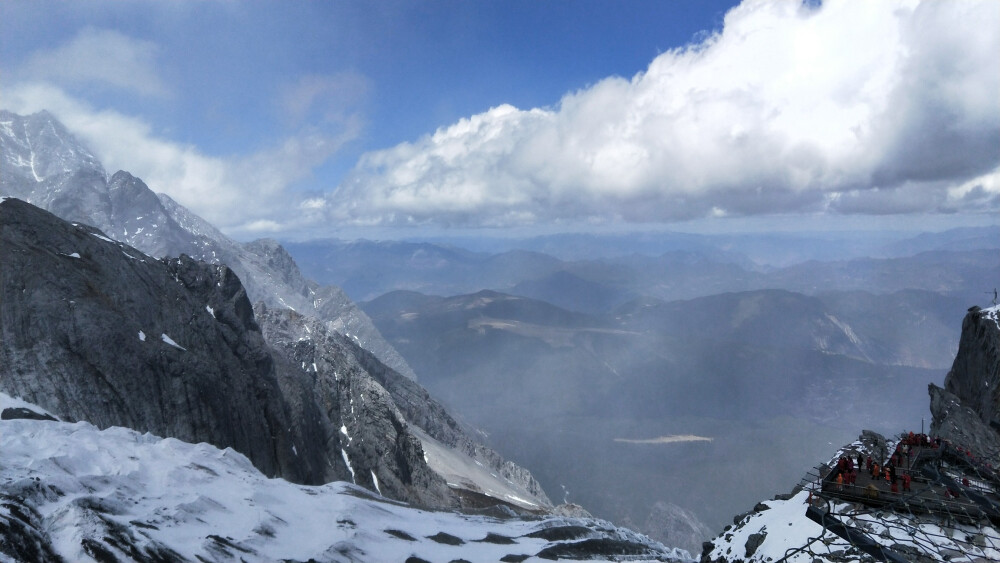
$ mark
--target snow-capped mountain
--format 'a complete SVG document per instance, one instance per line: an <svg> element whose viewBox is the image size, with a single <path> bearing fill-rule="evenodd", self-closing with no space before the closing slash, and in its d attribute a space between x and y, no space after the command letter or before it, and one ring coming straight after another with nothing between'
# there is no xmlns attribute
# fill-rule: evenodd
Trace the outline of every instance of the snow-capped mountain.
<svg viewBox="0 0 1000 563"><path fill-rule="evenodd" d="M961 561L980 562L1000 560L1000 424L994 416L1000 408L1000 307L971 308L963 323L959 350L943 389L930 384L932 422L929 435L906 433L888 439L866 430L857 441L842 448L828 462L811 471L791 493L757 504L752 511L736 517L720 536L704 544L701 563L732 561L781 561L796 562L877 560L899 562ZM866 466L854 467L855 458L858 465L870 460L882 466L893 464L888 479ZM897 484L891 484L891 474L897 474Z"/></svg>
<svg viewBox="0 0 1000 563"><path fill-rule="evenodd" d="M554 516L527 518L419 510L343 481L310 487L264 476L242 454L203 443L193 444L118 427L101 430L86 422L72 423L41 419L50 415L36 406L0 393L0 500L0 561L270 562L275 561L355 562L360 561L518 561L542 559L692 561L688 552L668 548L632 532L595 519Z"/></svg>
<svg viewBox="0 0 1000 563"><path fill-rule="evenodd" d="M415 379L415 374L398 353L385 341L365 314L337 287L319 285L303 277L294 261L277 242L265 240L242 244L226 236L207 222L163 194L156 194L139 179L124 171L108 175L99 161L51 114L44 111L26 117L0 110L0 195L16 197L47 210L66 220L95 226L112 239L124 242L154 257L187 255L197 260L227 265L240 277L252 301L263 301L271 306L289 308L325 320L332 329L352 338L398 372Z"/></svg>

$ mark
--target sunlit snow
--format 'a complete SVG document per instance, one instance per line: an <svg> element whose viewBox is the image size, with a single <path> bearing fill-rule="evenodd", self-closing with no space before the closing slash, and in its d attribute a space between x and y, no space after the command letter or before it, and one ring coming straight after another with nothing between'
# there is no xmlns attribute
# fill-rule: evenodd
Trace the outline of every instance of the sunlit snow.
<svg viewBox="0 0 1000 563"><path fill-rule="evenodd" d="M177 348L186 351L186 349L178 344L167 335L164 332L161 336L161 340L165 343L169 345Z"/></svg>

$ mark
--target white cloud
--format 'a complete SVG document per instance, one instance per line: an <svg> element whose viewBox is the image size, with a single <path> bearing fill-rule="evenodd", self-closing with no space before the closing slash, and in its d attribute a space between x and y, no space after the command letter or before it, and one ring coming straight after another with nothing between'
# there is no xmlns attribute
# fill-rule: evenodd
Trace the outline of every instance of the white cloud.
<svg viewBox="0 0 1000 563"><path fill-rule="evenodd" d="M27 79L51 81L57 83L93 83L132 91L147 96L163 96L170 92L160 77L155 64L159 49L154 43L129 37L116 31L89 27L83 29L69 42L53 49L35 52L19 70Z"/></svg>
<svg viewBox="0 0 1000 563"><path fill-rule="evenodd" d="M463 120L416 141L365 155L345 182L328 199L333 217L358 224L511 225L557 220L616 221L665 221L703 217L805 212L880 213L999 211L996 176L1000 153L1000 2L874 1L830 0L815 8L781 0L748 0L727 14L723 30L700 43L661 54L641 73L630 79L612 77L564 97L555 108L523 111L504 105Z"/></svg>
<svg viewBox="0 0 1000 563"><path fill-rule="evenodd" d="M108 171L126 170L140 178L154 191L163 192L223 230L236 236L264 231L273 232L289 225L321 220L315 203L300 206L309 196L291 191L291 186L310 175L314 168L322 164L344 144L359 134L358 126L346 126L334 135L309 130L287 138L279 145L247 156L221 157L206 155L193 146L175 142L157 134L146 121L110 110L98 110L49 84L41 83L15 84L4 91L4 103L7 108L21 114L33 113L44 109L51 112L94 152Z"/></svg>

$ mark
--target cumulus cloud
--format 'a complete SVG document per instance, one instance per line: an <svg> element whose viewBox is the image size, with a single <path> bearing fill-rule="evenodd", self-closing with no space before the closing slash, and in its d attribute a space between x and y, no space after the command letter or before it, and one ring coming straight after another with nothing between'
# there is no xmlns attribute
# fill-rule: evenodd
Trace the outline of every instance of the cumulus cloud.
<svg viewBox="0 0 1000 563"><path fill-rule="evenodd" d="M343 127L335 135L312 130L302 131L274 146L253 154L229 157L208 156L194 146L175 142L156 133L147 121L111 110L98 110L47 83L22 83L6 88L4 98L5 107L21 114L49 110L93 151L109 171L126 170L141 178L155 191L165 193L225 231L238 236L283 231L292 226L323 220L314 197L291 191L289 187L311 174L313 169L326 161L344 144L359 135L358 127Z"/></svg>
<svg viewBox="0 0 1000 563"><path fill-rule="evenodd" d="M1000 185L1000 4L995 2L879 1L828 0L820 6L777 0L748 0L726 14L723 29L695 44L658 55L645 71L631 78L611 77L563 97L556 107L525 110L503 105L462 120L416 141L365 155L345 181L330 196L327 207L334 218L358 224L514 225L563 220L654 222L708 217L807 212L894 214L916 212L997 211Z"/></svg>
<svg viewBox="0 0 1000 563"><path fill-rule="evenodd" d="M169 90L159 75L155 64L159 49L155 43L133 38L112 30L89 28L82 29L70 42L55 48L34 53L19 70L27 79L52 81L58 83L90 83L122 89L148 96L162 96L168 94Z"/></svg>

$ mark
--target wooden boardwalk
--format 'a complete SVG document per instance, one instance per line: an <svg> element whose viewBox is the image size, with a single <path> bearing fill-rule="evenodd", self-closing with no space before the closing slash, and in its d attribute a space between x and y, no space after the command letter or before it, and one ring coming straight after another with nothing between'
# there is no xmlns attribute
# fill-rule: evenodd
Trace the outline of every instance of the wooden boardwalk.
<svg viewBox="0 0 1000 563"><path fill-rule="evenodd" d="M937 514L968 523L990 520L994 525L1000 525L1000 485L994 472L984 473L973 460L965 458L959 450L950 446L935 448L914 446L912 456L903 456L901 466L896 469L898 492L892 492L891 485L883 474L874 479L864 466L858 469L856 483L839 485L835 480L839 470L835 467L822 477L820 490L815 492L818 496L858 503L875 508L918 514ZM911 478L910 491L903 491L903 474L909 474ZM853 455L856 464L857 451Z"/></svg>

